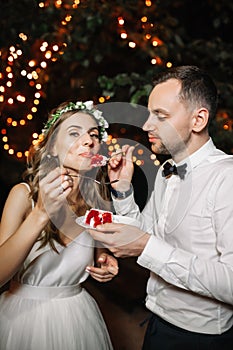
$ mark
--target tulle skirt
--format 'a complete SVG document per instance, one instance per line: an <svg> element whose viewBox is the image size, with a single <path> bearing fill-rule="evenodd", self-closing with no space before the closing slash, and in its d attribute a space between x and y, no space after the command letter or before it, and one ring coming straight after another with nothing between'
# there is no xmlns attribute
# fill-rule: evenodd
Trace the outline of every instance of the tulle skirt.
<svg viewBox="0 0 233 350"><path fill-rule="evenodd" d="M2 294L0 298L0 350L113 350L104 320L95 301L87 291L79 286L61 287L37 287L15 284L11 291Z"/></svg>

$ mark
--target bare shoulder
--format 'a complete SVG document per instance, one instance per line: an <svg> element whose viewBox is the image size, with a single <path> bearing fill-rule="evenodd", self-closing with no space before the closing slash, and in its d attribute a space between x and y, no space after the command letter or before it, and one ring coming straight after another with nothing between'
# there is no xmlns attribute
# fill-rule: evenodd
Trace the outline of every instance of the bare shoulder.
<svg viewBox="0 0 233 350"><path fill-rule="evenodd" d="M24 183L19 183L12 187L12 188L9 194L9 195L14 196L21 197L21 199L26 199L26 201L30 202L30 189L28 184Z"/></svg>
<svg viewBox="0 0 233 350"><path fill-rule="evenodd" d="M29 187L24 183L20 183L14 186L13 186L9 193L7 200L6 199L5 207L9 209L10 208L14 209L14 212L18 212L22 214L20 215L26 214L27 211L32 208L32 202L30 198L30 196Z"/></svg>
<svg viewBox="0 0 233 350"><path fill-rule="evenodd" d="M32 204L31 200L29 196L29 190L25 184L21 183L14 186L10 191L4 206L1 220L0 233L0 244L6 240L10 236L15 232L25 219L31 210L32 208Z"/></svg>
<svg viewBox="0 0 233 350"><path fill-rule="evenodd" d="M11 190L11 192L17 193L26 194L28 195L30 191L30 188L28 184L23 182L19 183L13 186Z"/></svg>

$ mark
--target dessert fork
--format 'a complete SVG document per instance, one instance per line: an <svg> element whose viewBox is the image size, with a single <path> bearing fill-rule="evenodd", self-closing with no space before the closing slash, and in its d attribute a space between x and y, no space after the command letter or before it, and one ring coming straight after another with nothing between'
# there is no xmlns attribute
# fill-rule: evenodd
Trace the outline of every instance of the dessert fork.
<svg viewBox="0 0 233 350"><path fill-rule="evenodd" d="M100 185L100 184L109 185L115 183L119 181L120 180L116 179L112 181L102 182L90 177L84 175L76 174L68 174L68 176L75 177L85 178L91 180L96 183Z"/></svg>

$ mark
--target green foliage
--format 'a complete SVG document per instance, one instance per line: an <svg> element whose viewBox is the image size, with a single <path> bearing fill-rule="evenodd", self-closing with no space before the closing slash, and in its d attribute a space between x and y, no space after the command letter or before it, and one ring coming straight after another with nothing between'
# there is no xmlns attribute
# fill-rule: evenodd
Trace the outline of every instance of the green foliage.
<svg viewBox="0 0 233 350"><path fill-rule="evenodd" d="M133 0L99 1L91 0L81 1L77 9L67 10L66 3L71 5L72 1L64 0L61 8L56 8L52 0L47 8L38 8L38 1L32 0L21 0L20 2L9 0L1 4L1 28L0 49L22 43L19 38L19 33L24 32L30 40L24 45L29 57L36 49L34 44L38 41L46 40L50 42L67 42L67 48L57 62L48 69L48 76L45 94L48 109L67 99L92 99L97 100L100 95L111 97L110 101L126 101L146 105L154 75L159 71L166 69L167 62L171 62L174 66L182 64L195 64L209 71L218 86L220 98L220 108L225 110L232 119L233 105L233 49L231 33L232 29L233 3L226 0L218 0L198 1L162 0L152 1L152 7L146 7L144 0ZM117 18L121 16L125 19L124 28L128 35L128 39L136 43L136 47L132 50L128 45L128 40L121 40ZM224 146L231 151L233 147L232 134L228 131L214 133L221 144L226 139ZM60 32L58 28L61 21L67 13L71 14L73 20ZM146 33L161 40L161 45L153 47L150 40L145 40ZM155 57L160 57L161 63L152 65L150 60ZM146 16L148 20L143 29L141 20L142 16ZM152 22L153 26L147 24Z"/></svg>
<svg viewBox="0 0 233 350"><path fill-rule="evenodd" d="M129 102L136 104L140 103L146 105L147 103L148 96L152 88L152 83L150 78L148 79L149 83L145 77L137 73L134 72L130 74L125 73L117 74L114 78L110 78L104 75L98 77L98 83L102 89L102 93L104 97L110 96L114 101L114 97L120 94L119 90L123 89L125 90L123 95L121 101Z"/></svg>

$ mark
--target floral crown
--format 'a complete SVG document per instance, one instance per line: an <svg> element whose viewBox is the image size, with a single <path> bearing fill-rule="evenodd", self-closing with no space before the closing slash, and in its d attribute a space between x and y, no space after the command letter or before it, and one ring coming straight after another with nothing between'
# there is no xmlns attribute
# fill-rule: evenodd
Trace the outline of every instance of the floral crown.
<svg viewBox="0 0 233 350"><path fill-rule="evenodd" d="M93 101L88 101L84 102L78 101L74 103L73 102L69 102L66 107L56 110L56 112L50 116L53 117L47 121L42 130L42 134L46 135L50 128L59 118L62 114L67 112L76 110L78 111L82 111L86 112L94 117L100 129L100 140L106 142L108 137L106 130L109 126L108 122L105 119L102 115L102 111L100 111L94 108L94 106Z"/></svg>

